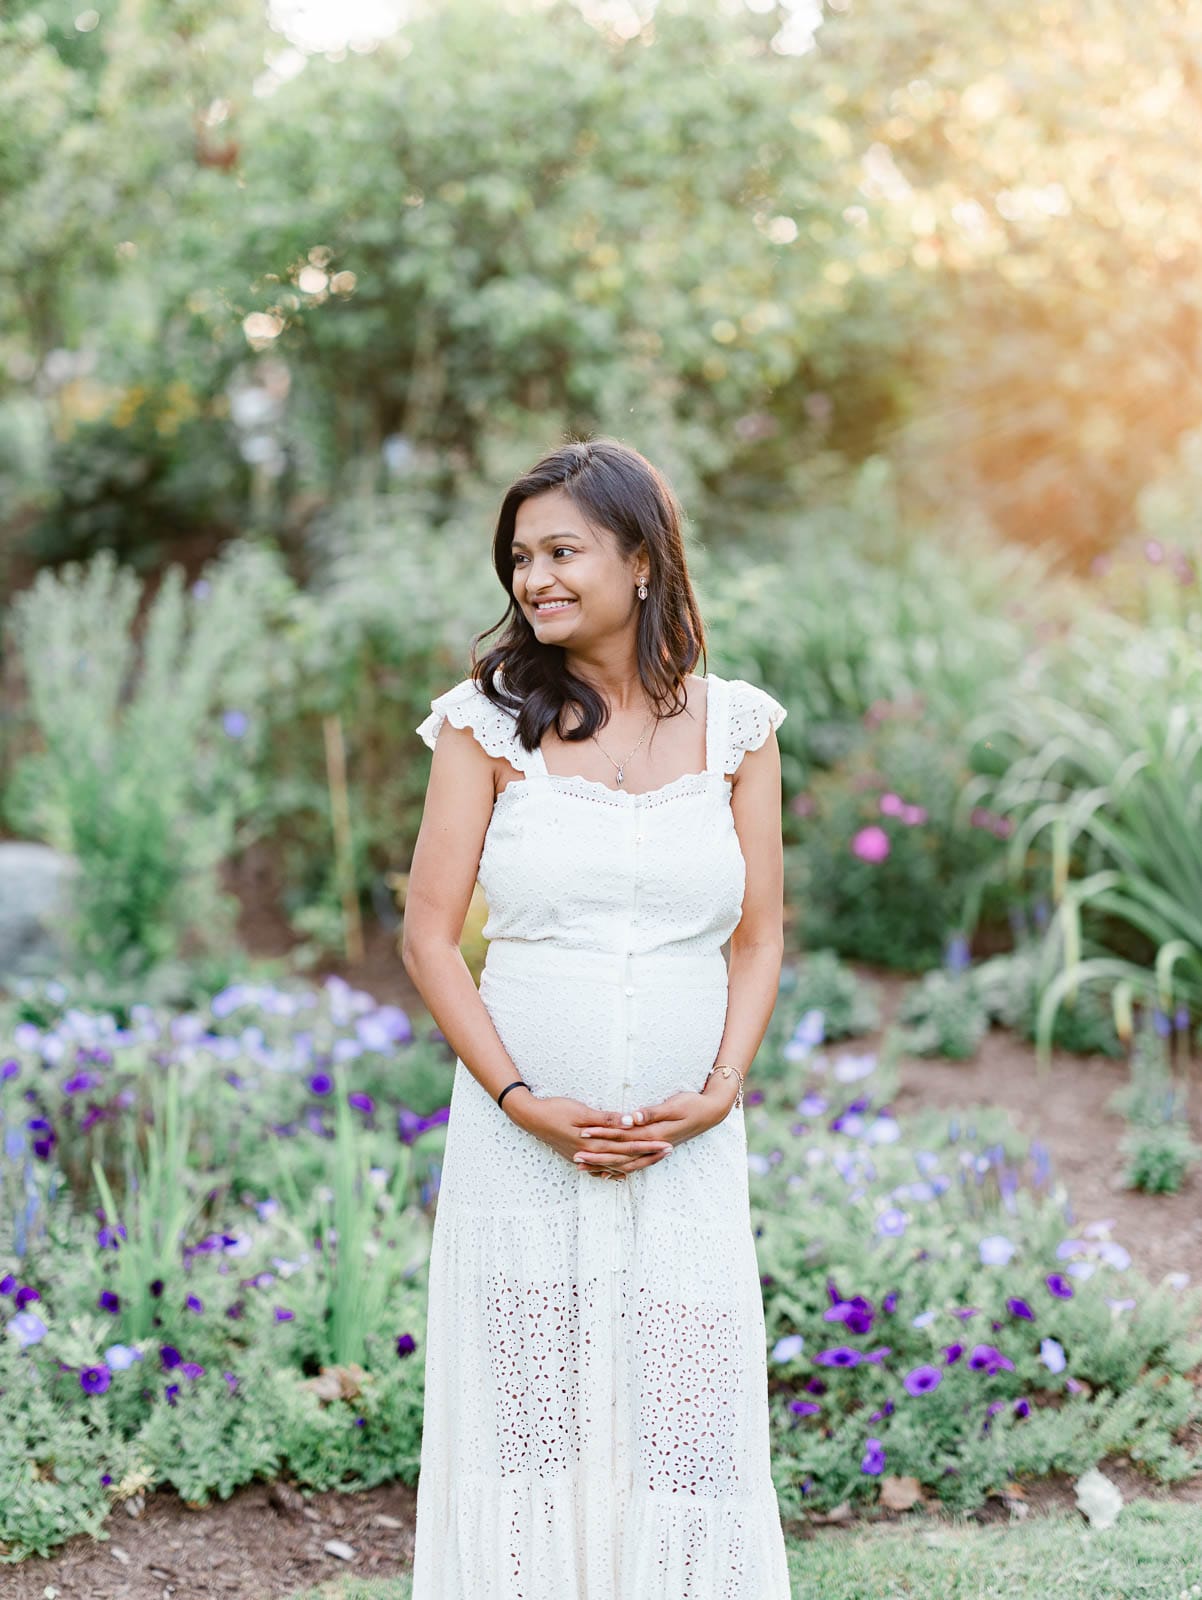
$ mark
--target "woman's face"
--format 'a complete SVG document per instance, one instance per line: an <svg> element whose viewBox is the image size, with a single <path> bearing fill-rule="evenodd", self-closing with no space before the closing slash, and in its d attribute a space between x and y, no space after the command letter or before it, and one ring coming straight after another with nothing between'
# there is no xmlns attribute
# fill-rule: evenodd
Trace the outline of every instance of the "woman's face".
<svg viewBox="0 0 1202 1600"><path fill-rule="evenodd" d="M512 549L514 597L541 642L578 649L628 627L639 604L635 586L649 570L645 550L628 557L621 554L617 539L607 531L594 532L567 493L556 488L521 502L516 515Z"/></svg>

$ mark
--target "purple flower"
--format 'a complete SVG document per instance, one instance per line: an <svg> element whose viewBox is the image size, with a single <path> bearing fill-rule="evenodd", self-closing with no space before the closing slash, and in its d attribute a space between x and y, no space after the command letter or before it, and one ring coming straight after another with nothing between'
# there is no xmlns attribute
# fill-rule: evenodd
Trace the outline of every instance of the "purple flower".
<svg viewBox="0 0 1202 1600"><path fill-rule="evenodd" d="M850 1347L840 1346L821 1351L814 1358L817 1363L827 1366L838 1367L853 1367L859 1364L863 1357L861 1352Z"/></svg>
<svg viewBox="0 0 1202 1600"><path fill-rule="evenodd" d="M106 1290L101 1292L98 1302L100 1308L112 1314L118 1313L120 1306L119 1298L117 1294L111 1291Z"/></svg>
<svg viewBox="0 0 1202 1600"><path fill-rule="evenodd" d="M201 1364L191 1361L181 1363L181 1370L184 1375L193 1380L204 1374L205 1369Z"/></svg>
<svg viewBox="0 0 1202 1600"><path fill-rule="evenodd" d="M986 1344L977 1344L973 1349L968 1359L968 1366L974 1370L983 1371L991 1375L1002 1368L1014 1371L1014 1363L993 1346Z"/></svg>
<svg viewBox="0 0 1202 1600"><path fill-rule="evenodd" d="M15 1337L22 1348L40 1342L47 1332L47 1326L36 1314L29 1312L19 1312L6 1323L7 1331Z"/></svg>
<svg viewBox="0 0 1202 1600"><path fill-rule="evenodd" d="M793 1333L777 1340L772 1352L772 1359L777 1362L787 1362L795 1359L802 1351L804 1344L804 1339L801 1334Z"/></svg>
<svg viewBox="0 0 1202 1600"><path fill-rule="evenodd" d="M120 1371L127 1370L135 1361L143 1359L142 1353L135 1348L118 1343L110 1346L104 1352L104 1358L107 1365L112 1371Z"/></svg>
<svg viewBox="0 0 1202 1600"><path fill-rule="evenodd" d="M104 1393L110 1387L111 1375L106 1365L86 1367L80 1373L80 1384L84 1391L90 1394Z"/></svg>
<svg viewBox="0 0 1202 1600"><path fill-rule="evenodd" d="M223 728L228 737L236 740L242 738L248 730L249 720L246 714L239 710L233 709L227 711L223 714L222 721Z"/></svg>
<svg viewBox="0 0 1202 1600"><path fill-rule="evenodd" d="M39 1293L31 1287L24 1285L18 1288L14 1297L14 1302L18 1310L23 1310L29 1303L41 1300Z"/></svg>
<svg viewBox="0 0 1202 1600"><path fill-rule="evenodd" d="M952 1314L962 1321L966 1321L973 1316L978 1314L978 1308L969 1307L963 1308L952 1308Z"/></svg>
<svg viewBox="0 0 1202 1600"><path fill-rule="evenodd" d="M403 1357L413 1354L416 1349L416 1341L410 1333L403 1333L397 1337L396 1345L398 1357Z"/></svg>
<svg viewBox="0 0 1202 1600"><path fill-rule="evenodd" d="M961 1358L965 1347L959 1343L953 1343L944 1347L944 1356L945 1364L949 1365L953 1364Z"/></svg>
<svg viewBox="0 0 1202 1600"><path fill-rule="evenodd" d="M878 1438L872 1437L867 1440L865 1450L861 1463L861 1472L868 1475L877 1475L881 1473L886 1461L886 1454L882 1442Z"/></svg>
<svg viewBox="0 0 1202 1600"><path fill-rule="evenodd" d="M374 1110L374 1102L368 1094L360 1091L351 1091L347 1097L347 1102L353 1108L369 1114Z"/></svg>
<svg viewBox="0 0 1202 1600"><path fill-rule="evenodd" d="M871 1331L874 1314L870 1302L862 1296L856 1296L849 1300L841 1300L826 1310L823 1315L825 1321L843 1321L851 1333L863 1334Z"/></svg>
<svg viewBox="0 0 1202 1600"><path fill-rule="evenodd" d="M292 1320L295 1314L291 1309L277 1306L274 1310L274 1319L278 1322L282 1322Z"/></svg>
<svg viewBox="0 0 1202 1600"><path fill-rule="evenodd" d="M0 1280L0 1293L7 1295L11 1295L18 1284L14 1274L6 1273Z"/></svg>
<svg viewBox="0 0 1202 1600"><path fill-rule="evenodd" d="M870 1414L869 1420L878 1421L883 1419L893 1414L895 1407L894 1403L892 1399L887 1399L884 1406Z"/></svg>
<svg viewBox="0 0 1202 1600"><path fill-rule="evenodd" d="M1021 1418L1029 1415L1031 1407L1028 1400L1024 1397L1020 1397L1014 1401L1013 1409L1016 1416Z"/></svg>
<svg viewBox="0 0 1202 1600"><path fill-rule="evenodd" d="M168 1404L174 1407L179 1391L179 1384L172 1383L165 1386L165 1397Z"/></svg>
<svg viewBox="0 0 1202 1600"><path fill-rule="evenodd" d="M178 1349L169 1345L160 1346L160 1353L162 1365L165 1370L170 1370L180 1365L182 1358Z"/></svg>
<svg viewBox="0 0 1202 1600"><path fill-rule="evenodd" d="M1073 1297L1074 1291L1071 1285L1065 1277L1057 1273L1050 1273L1045 1280L1048 1290L1055 1296L1065 1299Z"/></svg>
<svg viewBox="0 0 1202 1600"><path fill-rule="evenodd" d="M103 1080L101 1075L84 1070L73 1075L63 1083L63 1092L68 1095L74 1095L101 1084Z"/></svg>
<svg viewBox="0 0 1202 1600"><path fill-rule="evenodd" d="M1097 1249L1098 1256L1109 1265L1118 1270L1125 1270L1131 1265L1131 1257L1129 1252L1115 1241L1105 1240L1098 1244Z"/></svg>
<svg viewBox="0 0 1202 1600"><path fill-rule="evenodd" d="M229 1391L232 1394L236 1388L239 1381L236 1375L231 1371L225 1369L223 1376L228 1385Z"/></svg>
<svg viewBox="0 0 1202 1600"><path fill-rule="evenodd" d="M821 1408L817 1403L796 1399L789 1403L789 1410L799 1416L808 1416L820 1414Z"/></svg>
<svg viewBox="0 0 1202 1600"><path fill-rule="evenodd" d="M185 1300L186 1308L197 1314L203 1313L203 1303L199 1297L190 1293Z"/></svg>
<svg viewBox="0 0 1202 1600"><path fill-rule="evenodd" d="M881 1305L882 1312L886 1314L891 1314L895 1310L898 1298L898 1291L890 1291L883 1299Z"/></svg>
<svg viewBox="0 0 1202 1600"><path fill-rule="evenodd" d="M904 1387L912 1397L927 1393L938 1387L942 1375L937 1367L927 1365L922 1365L907 1373L903 1380Z"/></svg>
<svg viewBox="0 0 1202 1600"><path fill-rule="evenodd" d="M321 1096L327 1095L333 1090L333 1080L330 1075L324 1072L319 1071L313 1073L308 1080L308 1086L312 1093Z"/></svg>
<svg viewBox="0 0 1202 1600"><path fill-rule="evenodd" d="M0 1064L0 1082L7 1081L17 1076L20 1071L20 1065L16 1059L9 1059Z"/></svg>
<svg viewBox="0 0 1202 1600"><path fill-rule="evenodd" d="M1013 1242L1003 1235L991 1235L982 1239L979 1244L980 1259L983 1264L991 1266L997 1265L1004 1266L1008 1264L1017 1249Z"/></svg>
<svg viewBox="0 0 1202 1600"><path fill-rule="evenodd" d="M867 1362L875 1364L880 1364L884 1361L886 1357L892 1353L892 1347L884 1346L865 1353L863 1359Z"/></svg>
<svg viewBox="0 0 1202 1600"><path fill-rule="evenodd" d="M1006 1305L1008 1310L1013 1316L1034 1321L1034 1313L1026 1301L1017 1297L1007 1298Z"/></svg>

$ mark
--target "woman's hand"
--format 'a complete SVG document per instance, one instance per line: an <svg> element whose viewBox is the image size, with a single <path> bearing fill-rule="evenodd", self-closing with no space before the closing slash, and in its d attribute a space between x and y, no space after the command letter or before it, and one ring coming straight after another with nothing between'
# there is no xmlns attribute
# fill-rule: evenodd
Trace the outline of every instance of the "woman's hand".
<svg viewBox="0 0 1202 1600"><path fill-rule="evenodd" d="M532 1093L515 1090L503 1108L517 1124L537 1137L570 1161L589 1142L583 1135L586 1128L600 1128L611 1116L620 1119L620 1113L605 1113L569 1097L539 1097ZM602 1163L579 1165L599 1176L606 1176L603 1166L624 1178L627 1172L662 1159L672 1148L669 1137L663 1134L652 1136L642 1129L627 1130L617 1158L610 1156Z"/></svg>
<svg viewBox="0 0 1202 1600"><path fill-rule="evenodd" d="M716 1094L682 1090L653 1106L629 1113L609 1112L579 1127L582 1138L575 1151L583 1151L582 1165L590 1169L604 1166L625 1173L660 1160L675 1146L715 1127L725 1116L729 1106L724 1105ZM653 1157L640 1152L647 1140L666 1143L668 1149ZM632 1127L623 1126L623 1116L632 1118Z"/></svg>

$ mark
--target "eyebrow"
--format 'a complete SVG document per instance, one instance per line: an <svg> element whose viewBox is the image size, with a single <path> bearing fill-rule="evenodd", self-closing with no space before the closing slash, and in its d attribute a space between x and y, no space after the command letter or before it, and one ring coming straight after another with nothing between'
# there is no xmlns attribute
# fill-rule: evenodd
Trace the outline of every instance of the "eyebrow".
<svg viewBox="0 0 1202 1600"><path fill-rule="evenodd" d="M556 533L549 533L536 543L546 545L559 542L566 538L571 539L577 539L582 537L579 533L571 531ZM515 539L511 543L511 548L526 548L523 541Z"/></svg>

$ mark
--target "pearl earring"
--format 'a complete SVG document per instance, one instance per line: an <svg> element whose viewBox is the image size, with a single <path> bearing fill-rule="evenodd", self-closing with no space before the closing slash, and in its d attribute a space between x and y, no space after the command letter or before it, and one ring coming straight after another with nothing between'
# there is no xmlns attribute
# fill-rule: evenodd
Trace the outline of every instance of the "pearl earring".
<svg viewBox="0 0 1202 1600"><path fill-rule="evenodd" d="M640 600L645 600L648 594L648 590L645 580L640 580L637 593Z"/></svg>

